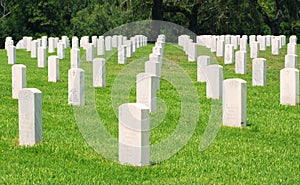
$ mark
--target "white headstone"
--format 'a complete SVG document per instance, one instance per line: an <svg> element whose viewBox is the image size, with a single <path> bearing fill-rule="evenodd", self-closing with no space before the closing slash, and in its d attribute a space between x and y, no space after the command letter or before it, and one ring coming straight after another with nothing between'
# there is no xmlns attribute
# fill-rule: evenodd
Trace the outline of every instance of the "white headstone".
<svg viewBox="0 0 300 185"><path fill-rule="evenodd" d="M299 103L299 71L298 69L290 68L285 68L280 71L280 104L285 105L295 105Z"/></svg>
<svg viewBox="0 0 300 185"><path fill-rule="evenodd" d="M287 48L287 54L292 54L296 55L297 54L296 50L297 52L297 44L292 43L288 43Z"/></svg>
<svg viewBox="0 0 300 185"><path fill-rule="evenodd" d="M254 58L252 62L252 85L255 86L265 86L266 84L266 59L262 58Z"/></svg>
<svg viewBox="0 0 300 185"><path fill-rule="evenodd" d="M79 68L73 68L68 71L68 104L75 105L84 105L85 103L84 83L84 70L83 70Z"/></svg>
<svg viewBox="0 0 300 185"><path fill-rule="evenodd" d="M200 82L206 82L207 78L206 73L206 67L210 65L210 56L199 56L197 59L197 81Z"/></svg>
<svg viewBox="0 0 300 185"><path fill-rule="evenodd" d="M76 49L79 48L79 41L78 37L74 36L73 38L72 36L72 49Z"/></svg>
<svg viewBox="0 0 300 185"><path fill-rule="evenodd" d="M42 95L41 91L35 88L23 88L19 93L18 105L19 119L19 144L21 145L25 145L32 146L41 141L42 141Z"/></svg>
<svg viewBox="0 0 300 185"><path fill-rule="evenodd" d="M234 62L234 46L232 44L228 44L226 45L225 46L225 53L224 60L224 64L233 64Z"/></svg>
<svg viewBox="0 0 300 185"><path fill-rule="evenodd" d="M70 56L71 60L71 68L80 68L80 49L74 48L72 48L70 54L71 52L71 58Z"/></svg>
<svg viewBox="0 0 300 185"><path fill-rule="evenodd" d="M242 50L243 51L238 51L236 52L235 63L235 72L238 74L246 74L246 62L247 64L246 59L247 59L246 55L246 52Z"/></svg>
<svg viewBox="0 0 300 185"><path fill-rule="evenodd" d="M47 43L48 45L48 40L47 36L42 36L42 45L41 46L45 48L49 47L48 46Z"/></svg>
<svg viewBox="0 0 300 185"><path fill-rule="evenodd" d="M105 87L106 85L106 67L105 62L107 61L103 58L95 58L93 61L93 86L96 87Z"/></svg>
<svg viewBox="0 0 300 185"><path fill-rule="evenodd" d="M211 52L216 52L217 50L217 37L213 36L211 39Z"/></svg>
<svg viewBox="0 0 300 185"><path fill-rule="evenodd" d="M241 79L228 79L223 81L223 125L227 126L236 127L241 127L246 126L246 81L245 81Z"/></svg>
<svg viewBox="0 0 300 185"><path fill-rule="evenodd" d="M26 44L26 51L31 51L31 49L32 37L27 37Z"/></svg>
<svg viewBox="0 0 300 185"><path fill-rule="evenodd" d="M258 58L259 54L259 49L258 51L259 47L258 49L259 45L259 43L254 41L250 46L250 58Z"/></svg>
<svg viewBox="0 0 300 185"><path fill-rule="evenodd" d="M139 73L137 76L136 85L137 83L136 90L136 101L137 103L141 103L149 107L150 112L155 112L156 110L156 91L159 89L158 86L159 77L158 77L155 75L148 73Z"/></svg>
<svg viewBox="0 0 300 185"><path fill-rule="evenodd" d="M60 74L59 59L57 56L49 56L48 59L48 82L58 82L60 78Z"/></svg>
<svg viewBox="0 0 300 185"><path fill-rule="evenodd" d="M126 57L132 57L132 46L131 41L128 41L126 44Z"/></svg>
<svg viewBox="0 0 300 185"><path fill-rule="evenodd" d="M7 52L8 60L8 64L15 64L16 62L16 47L14 46L9 46Z"/></svg>
<svg viewBox="0 0 300 185"><path fill-rule="evenodd" d="M118 64L126 64L126 46L125 45L121 45L118 49Z"/></svg>
<svg viewBox="0 0 300 185"><path fill-rule="evenodd" d="M240 39L240 50L243 51L247 52L247 44L248 46L247 42L247 38L244 37Z"/></svg>
<svg viewBox="0 0 300 185"><path fill-rule="evenodd" d="M55 51L55 39L53 37L49 37L48 40L49 44L48 42L49 45L48 46L48 53L54 53Z"/></svg>
<svg viewBox="0 0 300 185"><path fill-rule="evenodd" d="M291 54L287 55L285 55L285 68L296 68L297 70L298 66L298 60L297 55Z"/></svg>
<svg viewBox="0 0 300 185"><path fill-rule="evenodd" d="M291 35L289 39L289 43L292 43L297 44L297 37L295 35Z"/></svg>
<svg viewBox="0 0 300 185"><path fill-rule="evenodd" d="M86 61L88 62L92 62L94 58L94 48L92 43L88 43L86 49Z"/></svg>
<svg viewBox="0 0 300 185"><path fill-rule="evenodd" d="M39 68L43 68L47 66L46 57L46 48L40 47L38 49L38 66Z"/></svg>
<svg viewBox="0 0 300 185"><path fill-rule="evenodd" d="M188 61L192 62L196 61L197 55L197 47L196 43L191 42L190 44L189 42L188 48L189 52L188 50Z"/></svg>
<svg viewBox="0 0 300 185"><path fill-rule="evenodd" d="M105 53L105 43L104 38L102 35L101 38L100 36L98 40L97 38L97 55L104 55Z"/></svg>
<svg viewBox="0 0 300 185"><path fill-rule="evenodd" d="M58 42L57 47L57 55L59 59L64 59L65 57L65 44L62 42Z"/></svg>
<svg viewBox="0 0 300 185"><path fill-rule="evenodd" d="M280 41L279 39L275 37L275 38L272 39L272 54L275 55L279 55Z"/></svg>
<svg viewBox="0 0 300 185"><path fill-rule="evenodd" d="M206 67L206 74L207 78L206 85L206 96L207 98L218 99L222 99L223 83L223 67L220 65L210 65Z"/></svg>
<svg viewBox="0 0 300 185"><path fill-rule="evenodd" d="M38 42L39 41L35 40L31 42L31 51L30 49L31 53L31 58L37 58L38 50Z"/></svg>
<svg viewBox="0 0 300 185"><path fill-rule="evenodd" d="M216 55L217 57L221 57L224 56L224 49L225 47L224 42L225 44L224 40L220 40L220 38L217 42L217 50Z"/></svg>
<svg viewBox="0 0 300 185"><path fill-rule="evenodd" d="M18 95L20 90L24 88L26 88L26 66L22 64L16 64L12 66L12 98L17 99L18 99Z"/></svg>
<svg viewBox="0 0 300 185"><path fill-rule="evenodd" d="M105 45L106 51L108 51L112 50L112 37L110 36L106 36L105 39Z"/></svg>
<svg viewBox="0 0 300 185"><path fill-rule="evenodd" d="M126 104L122 104L119 108L119 162L122 164L127 164L137 166L144 166L150 164L150 121L149 108L142 104L136 103L128 103Z"/></svg>

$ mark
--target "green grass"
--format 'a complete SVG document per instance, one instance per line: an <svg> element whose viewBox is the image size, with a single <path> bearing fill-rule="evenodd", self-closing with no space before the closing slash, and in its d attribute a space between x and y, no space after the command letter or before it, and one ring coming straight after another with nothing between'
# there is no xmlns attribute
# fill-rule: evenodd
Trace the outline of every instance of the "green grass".
<svg viewBox="0 0 300 185"><path fill-rule="evenodd" d="M60 83L47 83L47 68L37 68L37 59L30 59L30 53L23 50L17 50L17 62L27 65L27 86L41 89L43 98L43 141L32 147L24 147L18 146L18 101L11 98L11 65L7 64L6 50L0 50L0 87L1 91L0 122L0 184L143 184L266 184L299 184L300 180L300 123L300 106L283 106L279 104L279 72L284 66L284 56L286 52L286 45L281 50L280 56L272 56L269 48L265 51L260 51L259 56L267 59L267 87L252 87L251 62L248 51L247 60L247 75L237 75L234 71L234 65L223 65L223 58L219 56L218 61L224 68L224 78L241 78L247 81L247 127L241 129L237 128L221 127L216 138L206 150L199 152L199 145L211 114L211 100L205 98L205 84L196 82L196 62L187 62L187 57L180 48L167 44L164 55L169 61L174 62L183 68L190 77L198 92L200 107L199 117L196 129L188 143L178 152L169 159L147 167L140 167L124 166L103 157L96 152L85 140L76 122L73 107L67 104L67 96L68 70L70 66L69 57L69 50L66 50L66 59L60 60ZM115 115L111 94L115 80L122 70L127 68L130 63L145 57L152 51L153 45L149 44L147 47L139 48L130 60L128 65L117 65L117 54L113 52L107 53L107 88L95 88L95 97L96 107L102 123L106 129L116 139L118 135L118 121ZM166 114L161 123L151 130L151 143L156 144L167 138L176 128L180 114L180 97L178 93L168 80L161 79L161 89L157 95L166 105ZM135 86L130 91L129 102L135 102ZM82 68L91 69L91 63L82 62ZM162 75L166 74L167 70L163 69ZM152 114L152 120L158 114ZM132 73L134 79L136 74ZM135 73L139 72L138 68Z"/></svg>

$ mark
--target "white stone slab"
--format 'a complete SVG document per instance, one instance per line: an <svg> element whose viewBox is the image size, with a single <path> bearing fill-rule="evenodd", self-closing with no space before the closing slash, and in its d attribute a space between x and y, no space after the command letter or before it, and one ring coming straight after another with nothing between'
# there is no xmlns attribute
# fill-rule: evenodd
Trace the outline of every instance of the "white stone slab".
<svg viewBox="0 0 300 185"><path fill-rule="evenodd" d="M46 48L42 47L39 47L38 50L38 66L39 68L43 68L47 66L46 57Z"/></svg>
<svg viewBox="0 0 300 185"><path fill-rule="evenodd" d="M206 82L207 78L206 73L206 67L210 65L210 56L206 56L202 55L197 58L197 81L200 82Z"/></svg>
<svg viewBox="0 0 300 185"><path fill-rule="evenodd" d="M148 73L140 73L137 75L136 84L137 84L136 91L136 101L137 103L141 103L149 107L150 112L156 112L156 93L159 88L159 82L158 84L159 78L158 76Z"/></svg>
<svg viewBox="0 0 300 185"><path fill-rule="evenodd" d="M88 62L92 62L94 58L94 47L92 43L88 43L86 49L86 61Z"/></svg>
<svg viewBox="0 0 300 185"><path fill-rule="evenodd" d="M287 55L285 55L285 68L296 68L297 70L298 66L298 60L297 55L291 54Z"/></svg>
<svg viewBox="0 0 300 185"><path fill-rule="evenodd" d="M252 62L252 85L255 86L265 86L266 84L266 59L262 58L254 58Z"/></svg>
<svg viewBox="0 0 300 185"><path fill-rule="evenodd" d="M38 42L39 41L35 40L31 42L31 51L30 49L31 53L31 58L37 58L38 52Z"/></svg>
<svg viewBox="0 0 300 185"><path fill-rule="evenodd" d="M122 104L119 108L119 162L122 164L127 164L135 166L144 166L150 164L150 121L149 108L142 104L136 103L128 103L126 104Z"/></svg>
<svg viewBox="0 0 300 185"><path fill-rule="evenodd" d="M105 87L106 85L106 60L103 58L95 58L93 61L93 86L96 87Z"/></svg>
<svg viewBox="0 0 300 185"><path fill-rule="evenodd" d="M246 74L246 67L247 61L246 52L244 51L237 51L235 57L235 72L238 74Z"/></svg>
<svg viewBox="0 0 300 185"><path fill-rule="evenodd" d="M299 71L298 69L290 68L285 68L280 71L280 104L285 105L295 105L299 103Z"/></svg>
<svg viewBox="0 0 300 185"><path fill-rule="evenodd" d="M48 82L58 82L60 79L60 73L59 60L58 56L49 56L48 59Z"/></svg>
<svg viewBox="0 0 300 185"><path fill-rule="evenodd" d="M226 45L225 46L225 53L224 60L224 64L233 64L234 62L234 46L232 44L228 44Z"/></svg>
<svg viewBox="0 0 300 185"><path fill-rule="evenodd" d="M240 39L240 51L244 51L247 52L247 48L248 46L247 42L247 38L244 37Z"/></svg>
<svg viewBox="0 0 300 185"><path fill-rule="evenodd" d="M112 49L112 37L110 36L106 36L105 39L105 47L106 51L111 51Z"/></svg>
<svg viewBox="0 0 300 185"><path fill-rule="evenodd" d="M42 141L42 94L40 90L33 88L23 88L19 93L18 105L19 119L19 144L21 145L32 146L36 144L41 141Z"/></svg>
<svg viewBox="0 0 300 185"><path fill-rule="evenodd" d="M104 36L98 38L100 39L97 39L97 55L104 55L105 53L105 41L103 37Z"/></svg>
<svg viewBox="0 0 300 185"><path fill-rule="evenodd" d="M80 68L80 49L74 48L72 48L70 54L71 54L70 59L71 57L71 68Z"/></svg>
<svg viewBox="0 0 300 185"><path fill-rule="evenodd" d="M8 64L16 64L16 47L14 46L8 46L7 52L8 60Z"/></svg>
<svg viewBox="0 0 300 185"><path fill-rule="evenodd" d="M64 43L62 42L58 42L57 47L57 55L59 59L64 59L65 57L65 47L66 47Z"/></svg>
<svg viewBox="0 0 300 185"><path fill-rule="evenodd" d="M246 81L245 81L241 79L228 79L223 81L223 125L226 126L237 127L241 127L246 126Z"/></svg>
<svg viewBox="0 0 300 185"><path fill-rule="evenodd" d="M288 43L287 46L287 54L292 54L297 55L297 45L293 43Z"/></svg>
<svg viewBox="0 0 300 185"><path fill-rule="evenodd" d="M280 45L280 40L277 38L273 38L272 41L272 54L275 55L279 55L280 51L279 53Z"/></svg>
<svg viewBox="0 0 300 185"><path fill-rule="evenodd" d="M217 57L221 57L224 56L225 44L224 40L218 40L217 43L217 50L216 55Z"/></svg>
<svg viewBox="0 0 300 185"><path fill-rule="evenodd" d="M84 83L84 70L79 68L73 68L68 71L68 104L75 105L84 105L85 103Z"/></svg>
<svg viewBox="0 0 300 185"><path fill-rule="evenodd" d="M76 49L79 48L79 41L78 37L74 36L73 38L72 36L72 49Z"/></svg>
<svg viewBox="0 0 300 185"><path fill-rule="evenodd" d="M250 58L254 59L252 58L258 58L259 56L259 50L258 46L259 48L259 43L257 42L252 42L252 44L250 46Z"/></svg>
<svg viewBox="0 0 300 185"><path fill-rule="evenodd" d="M206 96L207 98L218 99L222 99L223 83L223 67L220 65L210 65L206 67L206 74L207 78L206 83Z"/></svg>
<svg viewBox="0 0 300 185"><path fill-rule="evenodd" d="M26 88L26 66L22 64L16 64L12 66L12 98L14 99L18 99L19 91L24 88Z"/></svg>
<svg viewBox="0 0 300 185"><path fill-rule="evenodd" d="M53 37L49 37L48 40L49 44L48 42L48 53L54 53L55 51L55 39Z"/></svg>
<svg viewBox="0 0 300 185"><path fill-rule="evenodd" d="M118 64L126 64L126 46L125 45L121 45L118 49Z"/></svg>

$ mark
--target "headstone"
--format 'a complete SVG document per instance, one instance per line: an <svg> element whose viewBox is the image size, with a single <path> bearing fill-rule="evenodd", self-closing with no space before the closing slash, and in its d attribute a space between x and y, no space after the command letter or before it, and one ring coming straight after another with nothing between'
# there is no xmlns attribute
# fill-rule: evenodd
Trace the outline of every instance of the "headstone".
<svg viewBox="0 0 300 185"><path fill-rule="evenodd" d="M272 54L275 55L279 55L279 53L280 43L278 42L280 42L278 38L273 38L272 41Z"/></svg>
<svg viewBox="0 0 300 185"><path fill-rule="evenodd" d="M150 61L152 60L145 62L145 73L148 73L153 74L159 77L160 77L161 74L161 70L159 62L155 61Z"/></svg>
<svg viewBox="0 0 300 185"><path fill-rule="evenodd" d="M292 43L297 44L297 37L295 35L291 35L289 39L289 43Z"/></svg>
<svg viewBox="0 0 300 185"><path fill-rule="evenodd" d="M267 48L269 46L271 46L271 35L266 35L266 44Z"/></svg>
<svg viewBox="0 0 300 185"><path fill-rule="evenodd" d="M250 35L249 38L249 45L252 46L250 45L254 42L256 42L256 36L254 35Z"/></svg>
<svg viewBox="0 0 300 185"><path fill-rule="evenodd" d="M71 68L80 68L80 49L74 48L72 48L70 54L71 52Z"/></svg>
<svg viewBox="0 0 300 185"><path fill-rule="evenodd" d="M126 64L126 46L125 45L121 45L118 49L118 64Z"/></svg>
<svg viewBox="0 0 300 185"><path fill-rule="evenodd" d="M217 57L221 57L224 56L224 46L225 48L224 42L225 44L224 40L218 40L217 43L217 50L216 55Z"/></svg>
<svg viewBox="0 0 300 185"><path fill-rule="evenodd" d="M105 87L106 85L106 67L105 62L107 61L103 58L95 58L93 61L93 86L96 87Z"/></svg>
<svg viewBox="0 0 300 185"><path fill-rule="evenodd" d="M15 64L16 62L16 47L14 46L9 46L7 51L8 59L8 64Z"/></svg>
<svg viewBox="0 0 300 185"><path fill-rule="evenodd" d="M47 48L48 47L47 43L48 45L48 40L47 36L42 36L42 45L40 45L44 48Z"/></svg>
<svg viewBox="0 0 300 185"><path fill-rule="evenodd" d="M259 46L259 50L261 50L265 51L266 49L266 37L265 36L261 36L259 37L258 38Z"/></svg>
<svg viewBox="0 0 300 185"><path fill-rule="evenodd" d="M101 38L100 36L98 40L97 38L97 55L104 55L105 53L105 43L104 38L102 35Z"/></svg>
<svg viewBox="0 0 300 185"><path fill-rule="evenodd" d="M266 59L262 58L254 58L252 64L252 85L255 86L265 86L266 84Z"/></svg>
<svg viewBox="0 0 300 185"><path fill-rule="evenodd" d="M291 54L287 55L285 55L285 68L293 68L297 69L298 67L298 60L297 55Z"/></svg>
<svg viewBox="0 0 300 185"><path fill-rule="evenodd" d="M39 68L43 68L47 66L46 59L46 48L40 47L38 49L38 66Z"/></svg>
<svg viewBox="0 0 300 185"><path fill-rule="evenodd" d="M213 36L211 39L211 52L216 52L217 50L217 37Z"/></svg>
<svg viewBox="0 0 300 185"><path fill-rule="evenodd" d="M232 36L231 39L231 43L234 47L234 49L237 49L238 47L238 36Z"/></svg>
<svg viewBox="0 0 300 185"><path fill-rule="evenodd" d="M246 52L242 50L243 51L238 51L236 52L235 63L235 72L238 74L246 74L246 62L247 64L246 59L247 59L246 55Z"/></svg>
<svg viewBox="0 0 300 185"><path fill-rule="evenodd" d="M68 71L68 104L75 105L84 105L85 103L84 83L84 70L83 70L79 68L73 68Z"/></svg>
<svg viewBox="0 0 300 185"><path fill-rule="evenodd" d="M207 78L206 73L206 67L210 65L210 56L199 56L197 59L197 81L200 82L206 82Z"/></svg>
<svg viewBox="0 0 300 185"><path fill-rule="evenodd" d="M105 39L105 47L106 51L108 51L112 50L112 37L110 36L106 36Z"/></svg>
<svg viewBox="0 0 300 185"><path fill-rule="evenodd" d="M136 42L134 37L133 37L129 40L131 40L132 48L132 52L135 52L136 50Z"/></svg>
<svg viewBox="0 0 300 185"><path fill-rule="evenodd" d="M224 60L224 64L233 64L234 62L234 46L232 44L228 44L226 45L225 46L225 53Z"/></svg>
<svg viewBox="0 0 300 185"><path fill-rule="evenodd" d="M26 46L26 51L29 51L27 52L31 51L31 49L32 37L27 37Z"/></svg>
<svg viewBox="0 0 300 185"><path fill-rule="evenodd" d="M132 57L132 46L131 41L128 41L126 44L126 57Z"/></svg>
<svg viewBox="0 0 300 185"><path fill-rule="evenodd" d="M128 103L126 104L122 104L119 108L119 162L122 164L127 164L137 166L144 166L150 164L150 121L149 108L142 104L138 103Z"/></svg>
<svg viewBox="0 0 300 185"><path fill-rule="evenodd" d="M137 103L141 103L149 107L150 112L156 112L156 92L159 88L158 85L159 77L158 77L155 75L148 73L140 73L137 75L136 88L136 101Z"/></svg>
<svg viewBox="0 0 300 185"><path fill-rule="evenodd" d="M224 80L223 85L223 125L227 126L236 127L241 127L246 126L246 81L245 81L241 79L237 79L233 78L234 79L230 79Z"/></svg>
<svg viewBox="0 0 300 185"><path fill-rule="evenodd" d="M218 99L222 99L223 83L223 67L220 65L210 65L206 67L206 73L207 77L206 86L206 96L207 98Z"/></svg>
<svg viewBox="0 0 300 185"><path fill-rule="evenodd" d="M53 37L49 37L48 39L49 43L48 48L48 53L54 53L55 51L55 42L54 44L55 40Z"/></svg>
<svg viewBox="0 0 300 185"><path fill-rule="evenodd" d="M250 58L254 59L252 58L258 58L259 54L259 49L258 51L259 43L257 42L252 42L252 44L250 46Z"/></svg>
<svg viewBox="0 0 300 185"><path fill-rule="evenodd" d="M19 91L26 87L26 66L22 64L16 64L12 66L12 98L14 99L18 99L18 97Z"/></svg>
<svg viewBox="0 0 300 185"><path fill-rule="evenodd" d="M88 43L86 49L86 61L88 62L92 62L94 58L94 48L92 43Z"/></svg>
<svg viewBox="0 0 300 185"><path fill-rule="evenodd" d="M31 58L37 58L38 48L38 42L39 41L35 40L31 42L31 51L30 49L31 53Z"/></svg>
<svg viewBox="0 0 300 185"><path fill-rule="evenodd" d="M65 44L62 42L58 42L57 47L57 55L59 59L64 59L65 57L65 50L64 52L65 48Z"/></svg>
<svg viewBox="0 0 300 185"><path fill-rule="evenodd" d="M48 82L58 82L60 78L60 73L59 62L59 58L56 56L49 56L48 59Z"/></svg>
<svg viewBox="0 0 300 185"><path fill-rule="evenodd" d="M280 71L280 104L285 105L295 105L299 103L299 71L298 69L290 68L285 68Z"/></svg>
<svg viewBox="0 0 300 185"><path fill-rule="evenodd" d="M79 41L78 37L74 36L73 38L72 36L72 49L76 49L79 48Z"/></svg>
<svg viewBox="0 0 300 185"><path fill-rule="evenodd" d="M247 52L247 38L243 37L245 38L241 38L240 41L240 51L244 51Z"/></svg>
<svg viewBox="0 0 300 185"><path fill-rule="evenodd" d="M296 53L297 49L297 44L292 43L288 43L287 48L287 54L292 54L297 55L297 51Z"/></svg>
<svg viewBox="0 0 300 185"><path fill-rule="evenodd" d="M97 47L97 39L98 41L97 36L92 36L92 43L93 47Z"/></svg>
<svg viewBox="0 0 300 185"><path fill-rule="evenodd" d="M41 141L42 141L42 95L41 91L35 88L25 88L21 90L20 89L19 96L18 104L19 120L19 144L21 145L32 146L36 144Z"/></svg>
<svg viewBox="0 0 300 185"><path fill-rule="evenodd" d="M196 43L191 42L188 46L188 51L189 49L188 54L188 61L192 62L196 61L197 55L197 47Z"/></svg>

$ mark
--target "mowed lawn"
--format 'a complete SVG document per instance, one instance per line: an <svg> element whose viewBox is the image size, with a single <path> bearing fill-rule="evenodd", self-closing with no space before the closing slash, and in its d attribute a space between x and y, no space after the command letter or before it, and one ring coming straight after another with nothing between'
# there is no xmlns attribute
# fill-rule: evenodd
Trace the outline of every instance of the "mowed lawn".
<svg viewBox="0 0 300 185"><path fill-rule="evenodd" d="M30 59L30 53L23 50L17 50L17 64L26 64L27 76L27 87L37 88L42 91L43 103L43 141L32 147L22 147L18 145L18 100L12 99L11 70L11 65L7 64L6 50L0 49L0 103L0 184L193 184L300 184L300 105L294 106L280 106L280 95L279 72L284 66L284 56L286 52L286 45L282 48L277 56L272 55L270 46L266 51L260 51L259 56L267 59L267 86L261 87L252 87L251 59L247 53L247 75L235 75L234 64L223 66L223 57L217 58L218 63L224 67L224 78L240 78L247 81L247 128L239 128L221 127L212 143L206 148L200 151L199 147L211 115L216 111L213 107L212 101L205 97L205 83L196 82L197 62L188 62L187 57L180 47L170 44L166 44L164 53L165 63L177 64L188 74L191 83L197 91L199 106L199 118L192 136L184 146L167 160L159 161L151 161L155 164L145 167L136 167L121 165L100 154L85 139L76 120L75 109L68 104L68 71L70 67L70 50L66 49L66 58L60 61L60 83L51 83L47 81L47 68L37 68L37 59ZM145 47L139 48L128 61L127 65L118 65L116 50L106 54L106 72L107 86L103 88L96 88L94 101L103 126L116 142L118 135L118 120L114 111L112 92L118 75L124 73L131 63L136 62L142 66L130 75L134 76L142 70L145 59L152 51L153 43ZM161 87L156 96L163 102L165 113L161 120L153 118L161 116L155 113L151 115L153 128L151 132L150 141L152 145L162 142L174 132L180 119L181 103L180 95L170 81L164 77L171 69L163 65L162 72ZM133 84L129 96L129 102L135 102L135 87ZM91 69L91 63L82 62L83 69ZM111 155L115 160L118 151L113 151ZM95 137L102 141L110 139L105 137ZM84 51L81 50L82 60L84 60ZM91 74L86 70L86 79ZM86 99L90 98L87 92Z"/></svg>

